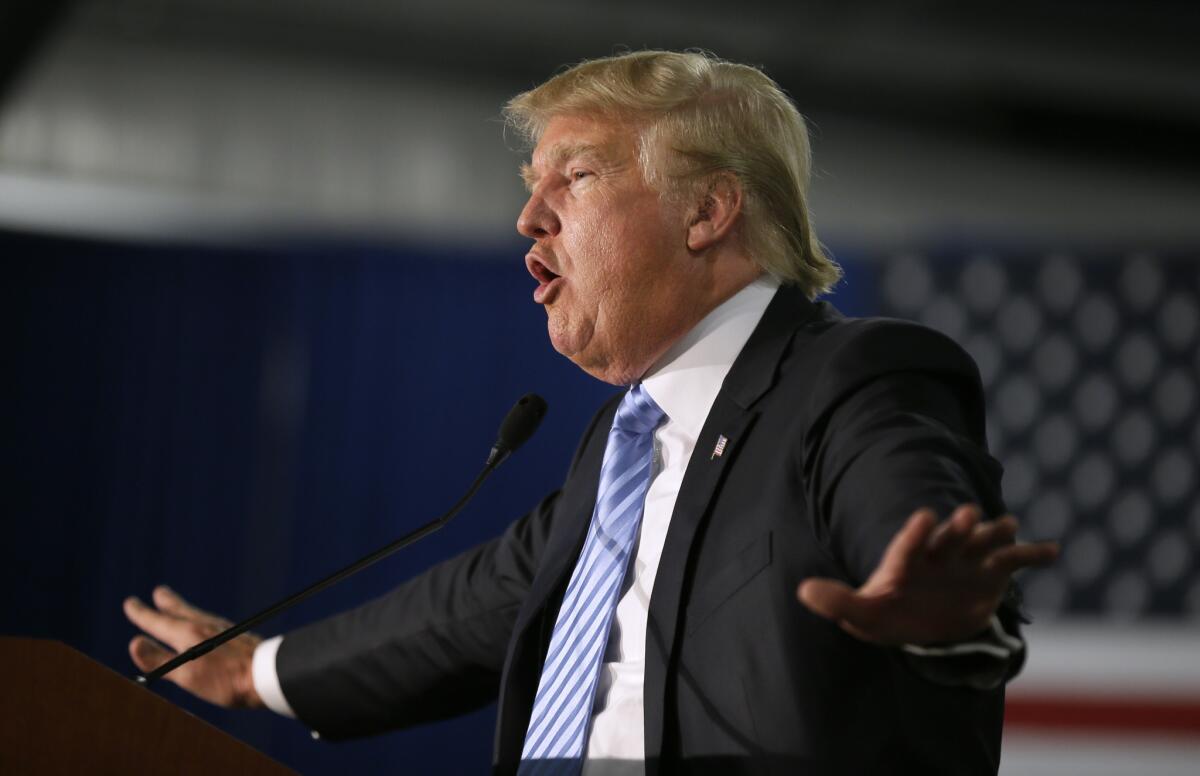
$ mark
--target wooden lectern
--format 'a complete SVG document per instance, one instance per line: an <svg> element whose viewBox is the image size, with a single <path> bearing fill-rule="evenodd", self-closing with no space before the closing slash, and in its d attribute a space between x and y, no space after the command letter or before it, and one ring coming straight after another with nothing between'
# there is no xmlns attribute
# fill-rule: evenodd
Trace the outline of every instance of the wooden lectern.
<svg viewBox="0 0 1200 776"><path fill-rule="evenodd" d="M283 775L295 772L60 642L34 639L0 637L0 774L48 774L205 774Z"/></svg>

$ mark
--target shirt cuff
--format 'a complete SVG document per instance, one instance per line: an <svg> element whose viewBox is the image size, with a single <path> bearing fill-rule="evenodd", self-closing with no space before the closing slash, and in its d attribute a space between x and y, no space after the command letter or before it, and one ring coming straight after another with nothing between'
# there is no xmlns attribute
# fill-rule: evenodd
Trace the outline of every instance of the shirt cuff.
<svg viewBox="0 0 1200 776"><path fill-rule="evenodd" d="M276 668L276 656L284 636L276 636L262 642L256 647L252 661L252 677L255 690L268 708L278 714L292 718L297 716L288 703L283 693Z"/></svg>
<svg viewBox="0 0 1200 776"><path fill-rule="evenodd" d="M904 645L900 648L910 657L910 662L925 677L937 683L968 686L978 689L991 689L998 686L1011 676L1023 661L1025 644L1023 640L1006 632L997 616L993 614L988 629L978 637L966 641L936 646Z"/></svg>

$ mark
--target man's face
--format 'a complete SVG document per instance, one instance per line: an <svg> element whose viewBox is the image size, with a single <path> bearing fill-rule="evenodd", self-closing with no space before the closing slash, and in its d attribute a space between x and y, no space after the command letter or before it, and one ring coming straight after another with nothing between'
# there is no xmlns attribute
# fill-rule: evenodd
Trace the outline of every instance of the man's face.
<svg viewBox="0 0 1200 776"><path fill-rule="evenodd" d="M550 120L533 153L531 163L522 170L531 196L518 218L517 231L535 241L525 260L530 273L539 281L533 299L547 310L549 335L556 350L597 378L617 385L637 380L669 346L705 314L699 307L705 281L702 262L687 250L687 213L683 207L670 205L645 183L636 156L635 130L619 122L579 116L562 116Z"/></svg>

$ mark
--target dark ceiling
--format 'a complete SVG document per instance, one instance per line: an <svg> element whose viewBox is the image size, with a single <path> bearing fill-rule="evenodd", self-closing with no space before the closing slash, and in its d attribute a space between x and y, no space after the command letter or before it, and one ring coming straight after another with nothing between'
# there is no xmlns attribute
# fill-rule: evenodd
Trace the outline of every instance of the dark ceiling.
<svg viewBox="0 0 1200 776"><path fill-rule="evenodd" d="M1193 147L1200 134L1200 4L1189 2L846 2L769 2L765 0L665 2L558 0L378 2L374 0L89 0L50 2L11 0L0 14L0 91L25 67L35 67L38 43L55 34L112 38L160 48L164 57L185 46L223 55L302 59L341 69L388 70L496 85L514 91L538 82L563 64L628 48L706 48L728 58L760 64L788 89L806 113L832 110L885 121L911 123L933 132L991 134L1011 143L1191 175L1200 173Z"/></svg>

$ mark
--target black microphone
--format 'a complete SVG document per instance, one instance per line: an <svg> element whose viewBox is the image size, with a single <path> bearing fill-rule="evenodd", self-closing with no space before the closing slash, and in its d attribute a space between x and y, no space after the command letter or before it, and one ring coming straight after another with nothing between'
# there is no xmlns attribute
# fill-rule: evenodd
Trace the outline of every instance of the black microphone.
<svg viewBox="0 0 1200 776"><path fill-rule="evenodd" d="M490 453L486 465L494 468L504 461L508 456L526 442L538 428L547 410L547 404L540 396L530 393L522 397L507 414L498 431L497 440Z"/></svg>
<svg viewBox="0 0 1200 776"><path fill-rule="evenodd" d="M531 392L520 398L503 420L494 444L484 466L464 495L444 514L344 568L210 638L197 644L150 672L135 677L137 682L147 685L186 663L198 658L316 593L364 569L387 556L414 543L444 526L470 501L489 474L530 438L538 427L545 414L547 407L545 400Z"/></svg>

